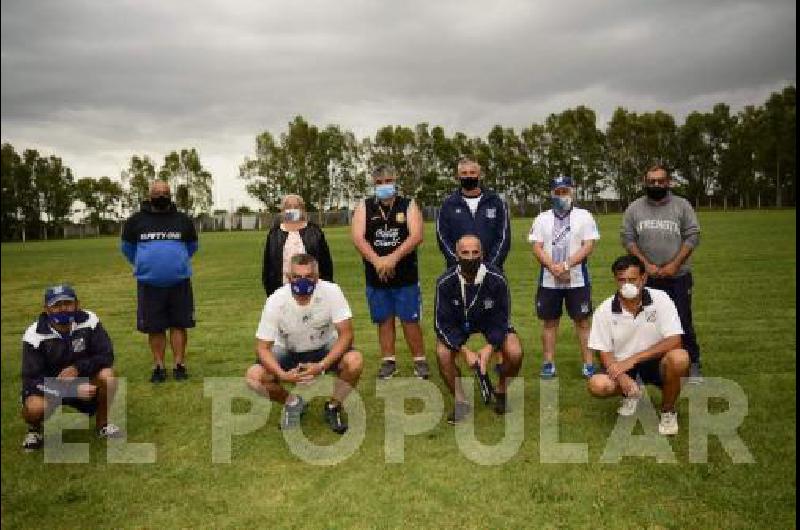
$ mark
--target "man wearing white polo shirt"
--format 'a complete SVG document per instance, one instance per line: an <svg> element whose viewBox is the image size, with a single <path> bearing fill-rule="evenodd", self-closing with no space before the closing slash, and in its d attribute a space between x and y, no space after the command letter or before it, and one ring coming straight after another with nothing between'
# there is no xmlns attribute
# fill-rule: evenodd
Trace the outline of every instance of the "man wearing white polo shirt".
<svg viewBox="0 0 800 530"><path fill-rule="evenodd" d="M618 414L627 416L634 415L640 394L637 378L644 383L658 386L663 391L659 432L663 435L677 435L678 425L675 404L680 394L681 378L687 376L690 362L688 353L682 346L681 338L683 331L675 304L664 291L644 287L647 277L644 263L636 256L628 255L617 258L611 267L619 289L617 293L603 302L595 311L588 344L590 348L598 351L606 373L595 375L588 380L588 390L594 397L624 396Z"/></svg>
<svg viewBox="0 0 800 530"><path fill-rule="evenodd" d="M258 393L284 405L281 421L281 429L290 429L298 426L307 405L301 397L283 388L282 383L308 383L324 372L331 371L338 375L331 399L324 406L324 417L330 428L341 435L348 429L342 417L342 403L359 380L363 366L361 353L353 349L352 313L339 285L319 279L319 271L316 259L309 254L297 254L291 258L289 283L275 291L266 301L256 335L258 361L248 369L245 377L249 387Z"/></svg>

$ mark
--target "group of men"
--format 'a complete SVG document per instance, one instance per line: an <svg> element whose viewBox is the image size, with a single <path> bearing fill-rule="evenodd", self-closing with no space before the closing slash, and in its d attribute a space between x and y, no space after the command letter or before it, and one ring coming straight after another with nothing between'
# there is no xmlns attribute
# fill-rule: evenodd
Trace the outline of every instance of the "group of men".
<svg viewBox="0 0 800 530"><path fill-rule="evenodd" d="M600 234L590 212L575 205L575 185L568 176L551 181L552 208L537 216L527 238L541 267L535 300L536 314L543 321L541 378L555 378L556 337L563 306L575 324L583 359L582 372L592 396L623 396L620 415L634 414L643 383L662 387L661 434L670 435L678 431L675 407L683 377L700 382L699 350L692 325L690 256L700 237L696 215L688 202L670 192L670 174L663 166L654 166L645 173L646 196L633 201L623 216L622 241L628 253L614 261L611 269L619 289L593 312L588 259ZM459 186L441 205L436 222L437 241L447 268L435 282L434 323L438 369L455 402L447 422L457 424L469 416L471 408L459 381L461 361L476 377L482 400L499 414L507 412L505 393L509 379L518 376L523 356L521 342L510 320L510 290L503 268L512 242L509 207L498 194L482 185L481 167L475 160L461 159L456 167ZM256 334L256 362L246 370L246 383L256 392L283 405L280 426L285 429L297 427L307 407L301 396L289 392L285 385L309 383L323 373L335 373L337 381L322 414L334 433L348 430L342 404L359 380L365 360L353 346L352 311L338 284L320 279L318 260L306 253L292 255L288 283L274 291L266 300ZM395 351L396 322L399 318L417 378L429 378L420 319L421 307L417 250L423 239L423 214L414 200L399 193L395 169L381 165L372 171L374 194L358 205L353 216L350 237L363 259L370 316L377 329L381 357L378 378L386 380L399 371ZM114 395L113 353L110 339L93 313L80 309L75 291L66 284L47 289L44 311L23 337L23 415L30 428L23 445L27 450L42 447L41 424L57 399L96 415L99 436L118 437L120 429L107 422L107 407ZM133 266L137 284L137 330L147 334L154 361L151 383L166 381L165 352L168 337L174 356L173 378L188 379L185 358L188 328L195 326L191 279L191 257L199 248L192 220L175 209L167 183L158 181L151 187L149 200L125 223L121 250ZM497 383L493 384L488 367L494 358ZM482 335L481 347L474 348L470 336ZM600 367L596 367L592 350L599 352Z"/></svg>

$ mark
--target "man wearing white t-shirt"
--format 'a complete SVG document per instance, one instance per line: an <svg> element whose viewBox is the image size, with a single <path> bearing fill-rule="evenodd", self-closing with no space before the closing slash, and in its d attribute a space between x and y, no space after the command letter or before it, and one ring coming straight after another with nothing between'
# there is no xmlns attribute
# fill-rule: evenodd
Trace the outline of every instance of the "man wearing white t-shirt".
<svg viewBox="0 0 800 530"><path fill-rule="evenodd" d="M682 327L676 306L664 291L643 287L647 280L645 265L635 255L625 255L614 261L612 269L619 291L603 302L595 312L589 339L589 347L598 351L606 373L595 375L588 380L588 390L594 397L624 396L622 405L617 412L621 415L634 415L640 394L638 378L644 383L658 386L663 391L659 432L663 435L673 435L678 433L677 414L674 407L680 393L681 379L688 375L690 361L687 351L682 348Z"/></svg>
<svg viewBox="0 0 800 530"><path fill-rule="evenodd" d="M573 206L574 186L571 178L566 175L551 180L551 197L553 201L553 208L538 215L533 223L528 239L533 246L534 255L541 265L541 269L536 297L536 310L538 318L543 321L542 341L543 345L543 362L540 376L546 380L556 376L556 370L554 361L558 328L564 304L575 326L583 359L582 375L587 378L594 374L593 356L587 344L590 327L589 320L592 310L591 291L587 260L600 236L594 219L589 211Z"/></svg>
<svg viewBox="0 0 800 530"><path fill-rule="evenodd" d="M342 402L357 383L362 371L362 354L352 348L353 337L352 314L348 303L338 285L320 279L316 258L307 254L298 254L291 258L290 282L274 292L266 301L256 335L258 362L250 367L245 376L249 387L260 394L284 405L280 428L287 429L297 427L307 405L300 396L288 393L281 383L308 383L324 372L331 371L338 373L333 395L324 408L325 419L332 430L340 434L348 429L342 417Z"/></svg>

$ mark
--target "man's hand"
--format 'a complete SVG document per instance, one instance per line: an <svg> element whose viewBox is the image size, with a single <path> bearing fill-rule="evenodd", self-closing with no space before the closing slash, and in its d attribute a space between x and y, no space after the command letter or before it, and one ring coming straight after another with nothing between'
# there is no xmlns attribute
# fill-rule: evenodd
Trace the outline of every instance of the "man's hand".
<svg viewBox="0 0 800 530"><path fill-rule="evenodd" d="M611 363L606 367L606 371L609 377L614 380L618 380L619 377L624 374L634 366L629 360L631 358L621 361L616 361Z"/></svg>
<svg viewBox="0 0 800 530"><path fill-rule="evenodd" d="M74 366L68 366L61 371L58 376L59 379L72 379L78 376L78 369Z"/></svg>
<svg viewBox="0 0 800 530"><path fill-rule="evenodd" d="M494 350L491 344L487 344L477 352L478 360L480 367L481 373L487 373L487 367L492 354Z"/></svg>
<svg viewBox="0 0 800 530"><path fill-rule="evenodd" d="M617 383L625 396L628 397L638 397L640 391L639 386L635 380L626 374L624 373L617 379Z"/></svg>
<svg viewBox="0 0 800 530"><path fill-rule="evenodd" d="M77 398L84 400L90 400L94 398L96 394L96 386L88 383L84 383L77 386Z"/></svg>
<svg viewBox="0 0 800 530"><path fill-rule="evenodd" d="M316 362L314 363L301 363L297 369L298 371L299 383L309 383L311 382L324 371L321 363Z"/></svg>
<svg viewBox="0 0 800 530"><path fill-rule="evenodd" d="M561 276L569 270L566 268L564 263L552 263L548 268L553 276L557 278Z"/></svg>
<svg viewBox="0 0 800 530"><path fill-rule="evenodd" d="M279 375L279 379L284 382L292 383L296 384L296 383L300 382L300 376L298 367L287 371L283 371Z"/></svg>
<svg viewBox="0 0 800 530"><path fill-rule="evenodd" d="M462 346L461 352L464 356L464 358L468 366L472 366L480 360L479 354L471 350L465 346Z"/></svg>
<svg viewBox="0 0 800 530"><path fill-rule="evenodd" d="M656 265L652 263L648 262L645 262L645 269L647 273L649 276L658 277L660 273L660 268Z"/></svg>
<svg viewBox="0 0 800 530"><path fill-rule="evenodd" d="M658 270L658 276L670 278L675 276L679 270L679 266L674 262L670 262L665 265L661 266Z"/></svg>

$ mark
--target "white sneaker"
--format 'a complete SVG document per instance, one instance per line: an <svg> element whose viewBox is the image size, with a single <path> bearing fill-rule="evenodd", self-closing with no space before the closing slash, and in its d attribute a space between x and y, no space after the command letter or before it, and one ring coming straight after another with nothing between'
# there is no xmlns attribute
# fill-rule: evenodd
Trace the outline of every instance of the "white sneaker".
<svg viewBox="0 0 800 530"><path fill-rule="evenodd" d="M106 439L112 439L123 438L124 434L121 429L117 426L113 424L109 423L98 430L97 434L99 438Z"/></svg>
<svg viewBox="0 0 800 530"><path fill-rule="evenodd" d="M623 397L621 404L617 411L620 416L631 416L635 414L639 399L639 397Z"/></svg>
<svg viewBox="0 0 800 530"><path fill-rule="evenodd" d="M669 436L676 435L679 429L678 425L677 416L677 412L662 412L661 415L659 425L659 433L662 435Z"/></svg>

